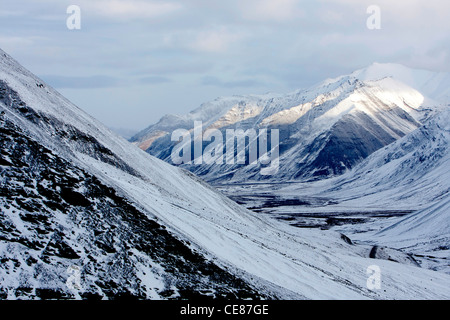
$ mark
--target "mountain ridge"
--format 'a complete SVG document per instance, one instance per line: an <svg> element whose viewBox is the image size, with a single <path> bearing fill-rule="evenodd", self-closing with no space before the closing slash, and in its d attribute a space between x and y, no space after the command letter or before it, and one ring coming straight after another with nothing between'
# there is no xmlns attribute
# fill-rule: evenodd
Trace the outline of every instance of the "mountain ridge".
<svg viewBox="0 0 450 320"><path fill-rule="evenodd" d="M184 116L167 115L158 122L137 134L129 140L152 155L171 163L170 150L177 144L170 139L171 132L178 129L192 130L194 121L202 121L203 130L218 129L224 134L227 129L280 129L280 172L272 177L263 177L258 174L261 167L202 165L198 166L187 163L181 165L211 183L238 182L245 180L260 181L275 180L279 181L320 179L342 174L373 152L419 127L423 121L432 115L449 100L447 93L433 94L446 83L450 84L450 75L443 73L439 74L421 70L413 70L400 65L386 64L374 64L369 67L334 79L328 79L308 89L299 90L285 95L261 95L237 96L222 98L206 103ZM424 89L431 97L423 95L419 90ZM353 128L350 132L347 127Z"/></svg>

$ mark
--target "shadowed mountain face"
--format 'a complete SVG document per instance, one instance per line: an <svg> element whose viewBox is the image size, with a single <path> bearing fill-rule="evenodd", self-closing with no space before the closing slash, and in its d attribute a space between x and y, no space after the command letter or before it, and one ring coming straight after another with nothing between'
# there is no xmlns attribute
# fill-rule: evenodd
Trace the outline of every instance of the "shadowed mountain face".
<svg viewBox="0 0 450 320"><path fill-rule="evenodd" d="M207 129L219 129L225 139L223 143L223 154L226 150L226 129L232 129L279 130L279 171L273 175L260 175L260 169L265 166L260 163L256 165L218 164L205 164L183 163L182 166L212 183L255 181L282 181L319 179L342 174L353 167L375 151L393 142L421 126L422 121L435 113L437 106L448 100L448 92L435 92L434 87L442 87L442 83L450 83L450 77L407 68L397 65L383 65L375 64L365 69L359 70L349 75L326 81L314 87L285 95L243 96L220 98L206 104L184 116L168 115L136 135L130 141L149 153L172 164L171 151L179 141L171 141L171 135L177 129L187 129L193 134L194 121L202 121L204 133ZM203 150L208 146L209 141L203 141ZM248 138L246 153L252 138ZM236 143L234 152L238 153Z"/></svg>

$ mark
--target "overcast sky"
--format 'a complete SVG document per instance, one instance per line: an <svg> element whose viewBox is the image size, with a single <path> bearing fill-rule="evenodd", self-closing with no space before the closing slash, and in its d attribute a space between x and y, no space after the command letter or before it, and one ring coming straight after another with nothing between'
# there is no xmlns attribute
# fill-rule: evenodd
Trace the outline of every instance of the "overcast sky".
<svg viewBox="0 0 450 320"><path fill-rule="evenodd" d="M291 0L173 0L166 1L145 0L0 0L0 47L29 69L80 107L110 127L118 127L139 130L157 121L166 113L183 114L216 97L237 94L260 94L268 92L286 93L312 85L324 79L348 73L376 62L395 62L411 67L440 71L450 71L450 0L331 0L313 1ZM77 4L81 10L81 29L70 30L66 25L68 5ZM366 9L371 5L378 5L381 14L380 29L369 29L366 22L371 16Z"/></svg>

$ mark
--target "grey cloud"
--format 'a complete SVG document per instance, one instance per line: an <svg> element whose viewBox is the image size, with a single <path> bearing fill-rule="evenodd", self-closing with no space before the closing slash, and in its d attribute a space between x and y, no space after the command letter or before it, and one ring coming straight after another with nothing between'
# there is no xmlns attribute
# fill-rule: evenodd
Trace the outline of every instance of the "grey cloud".
<svg viewBox="0 0 450 320"><path fill-rule="evenodd" d="M216 77L212 76L206 76L201 79L201 83L202 85L215 86L227 88L253 87L260 86L264 84L260 81L255 79L231 80L222 80Z"/></svg>
<svg viewBox="0 0 450 320"><path fill-rule="evenodd" d="M68 88L75 89L98 88L102 88L115 87L121 85L123 82L114 77L100 75L88 76L71 76L49 75L44 75L40 77L54 88Z"/></svg>
<svg viewBox="0 0 450 320"><path fill-rule="evenodd" d="M155 84L168 83L172 81L172 80L166 77L160 76L145 76L147 77L142 77L139 79L139 83L148 84Z"/></svg>

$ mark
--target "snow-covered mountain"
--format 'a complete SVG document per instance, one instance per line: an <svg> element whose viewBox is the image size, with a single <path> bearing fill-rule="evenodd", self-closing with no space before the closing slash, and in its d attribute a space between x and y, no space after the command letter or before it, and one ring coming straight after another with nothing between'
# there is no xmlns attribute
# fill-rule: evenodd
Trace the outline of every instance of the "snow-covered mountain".
<svg viewBox="0 0 450 320"><path fill-rule="evenodd" d="M379 150L357 165L354 169L339 177L323 182L325 186L330 186L327 191L336 197L349 203L354 199L361 199L368 206L375 206L379 204L399 208L413 207L422 208L448 197L450 192L450 106L446 108L429 119L419 128L395 142Z"/></svg>
<svg viewBox="0 0 450 320"><path fill-rule="evenodd" d="M420 126L422 122L450 100L450 75L446 73L439 73L410 69L400 65L375 63L369 67L335 79L329 79L309 89L301 90L285 95L237 96L217 99L204 105L184 116L167 115L158 122L139 133L130 140L149 153L168 162L172 162L171 151L177 142L171 142L171 133L177 129L193 130L194 121L202 121L204 131L211 128L220 129L225 137L227 129L278 129L280 133L280 153L278 174L268 176L260 175L261 164L255 165L206 164L196 165L190 163L181 165L208 181L216 183L227 181L270 180L277 181L314 179L338 175L343 173L375 151L391 143ZM203 148L209 143L204 141Z"/></svg>
<svg viewBox="0 0 450 320"><path fill-rule="evenodd" d="M449 299L450 275L399 262L369 258L370 246L355 246L338 233L293 228L257 215L236 204L188 172L152 157L113 133L22 67L4 52L0 50L0 142L2 146L0 156L0 298L89 298L93 297L184 298L203 296L242 298L383 299ZM375 264L382 270L381 290L367 288L367 268Z"/></svg>
<svg viewBox="0 0 450 320"><path fill-rule="evenodd" d="M256 291L254 287L223 266L219 266L175 230L170 228L158 217L158 213L179 216L185 205L190 205L194 211L223 209L234 213L228 201L190 176L140 152L79 109L39 79L24 69L4 52L0 50L0 142L1 146L0 169L0 299L31 298L51 299L80 298L137 298L156 299L176 297L183 298L206 296L229 298L252 298L270 296ZM79 270L79 290L71 290L67 283ZM208 198L210 205L200 202L188 191L193 189ZM145 204L136 201L139 197L145 198ZM120 185L129 184L129 188Z"/></svg>
<svg viewBox="0 0 450 320"><path fill-rule="evenodd" d="M405 217L395 219L388 224L377 222L369 227L370 232L354 234L351 238L393 247L424 256L431 257L439 257L443 262L439 263L439 269L450 270L448 265L450 233L450 209L449 205L450 181L450 107L445 109L427 121L423 126L388 146L375 152L351 171L339 177L318 183L322 188L321 195L332 197L345 207L381 209L412 209L417 211Z"/></svg>
<svg viewBox="0 0 450 320"><path fill-rule="evenodd" d="M376 151L352 169L340 176L319 181L281 185L271 195L283 199L309 199L313 197L327 200L322 202L321 206L306 206L289 208L293 212L343 213L343 217L351 215L357 218L373 217L384 212L385 218L396 212L412 212L408 214L387 219L369 219L363 224L354 225L350 224L333 227L335 231L343 232L353 240L380 246L398 249L415 255L422 265L434 269L450 272L449 264L450 214L449 206L450 182L450 107L445 108L426 120L422 126L391 144ZM267 192L262 189L259 193Z"/></svg>

